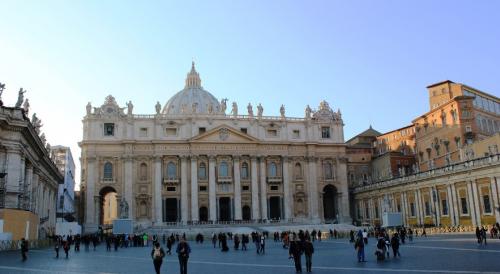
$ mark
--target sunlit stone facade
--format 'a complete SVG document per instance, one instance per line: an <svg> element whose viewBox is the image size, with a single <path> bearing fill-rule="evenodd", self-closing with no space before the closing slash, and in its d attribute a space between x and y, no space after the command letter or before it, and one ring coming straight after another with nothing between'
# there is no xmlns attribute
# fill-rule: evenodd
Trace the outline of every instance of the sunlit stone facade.
<svg viewBox="0 0 500 274"><path fill-rule="evenodd" d="M122 109L110 95L100 107L87 106L87 114L83 120L83 139L80 144L82 151L82 189L85 212L85 226L88 231L95 230L103 221L102 207L104 195L116 191L119 211L123 199L128 206L128 217L140 226L163 226L175 223L193 224L206 223L270 222L268 221L317 223L331 221L350 222L346 166L346 147L343 134L343 122L339 111L333 111L327 102L322 101L316 111L307 106L303 118L286 117L284 105L280 110L280 116L264 116L262 106L257 106L255 115L251 105L245 106L246 114L239 114L237 103L233 103L226 112L226 100L219 100L202 88L200 78L193 65L185 84L185 88L176 94L163 107L158 102L155 107L155 114L142 115L134 114L132 101Z"/></svg>

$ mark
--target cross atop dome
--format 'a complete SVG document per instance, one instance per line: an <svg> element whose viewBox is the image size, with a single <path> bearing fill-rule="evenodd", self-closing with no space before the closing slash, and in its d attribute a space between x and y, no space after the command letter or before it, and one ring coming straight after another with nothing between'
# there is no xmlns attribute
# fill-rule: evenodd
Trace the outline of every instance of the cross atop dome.
<svg viewBox="0 0 500 274"><path fill-rule="evenodd" d="M195 64L193 60L192 62L192 66L191 70L187 75L187 77L185 83L185 88L201 88L201 80L198 73L195 68Z"/></svg>

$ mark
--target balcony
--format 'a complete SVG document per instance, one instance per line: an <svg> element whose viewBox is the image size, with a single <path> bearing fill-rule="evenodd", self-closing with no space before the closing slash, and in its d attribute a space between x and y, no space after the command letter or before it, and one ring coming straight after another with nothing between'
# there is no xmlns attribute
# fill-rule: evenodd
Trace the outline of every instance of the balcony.
<svg viewBox="0 0 500 274"><path fill-rule="evenodd" d="M102 178L101 183L104 184L112 184L116 182L117 181L113 178Z"/></svg>
<svg viewBox="0 0 500 274"><path fill-rule="evenodd" d="M230 176L220 176L217 178L217 182L220 184L228 184L232 183L232 177Z"/></svg>
<svg viewBox="0 0 500 274"><path fill-rule="evenodd" d="M280 176L271 176L267 177L267 183L270 184L278 184L282 183L282 177Z"/></svg>
<svg viewBox="0 0 500 274"><path fill-rule="evenodd" d="M171 186L175 186L179 184L179 179L175 177L171 177L167 178L163 178L163 185Z"/></svg>

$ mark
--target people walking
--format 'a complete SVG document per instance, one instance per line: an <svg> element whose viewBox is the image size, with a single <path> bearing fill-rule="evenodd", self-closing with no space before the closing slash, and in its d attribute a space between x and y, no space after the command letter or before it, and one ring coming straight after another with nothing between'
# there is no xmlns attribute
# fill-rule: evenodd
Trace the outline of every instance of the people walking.
<svg viewBox="0 0 500 274"><path fill-rule="evenodd" d="M293 258L295 266L296 273L302 273L301 258L303 251L302 245L301 244L297 239L296 235L292 235L292 240L290 244L289 253L290 258Z"/></svg>
<svg viewBox="0 0 500 274"><path fill-rule="evenodd" d="M180 268L180 274L187 274L187 265L189 257L190 252L191 254L191 249L188 243L186 242L184 236L180 241L178 245L177 244L176 252L178 255L179 262Z"/></svg>
<svg viewBox="0 0 500 274"><path fill-rule="evenodd" d="M69 251L70 248L69 241L67 240L63 242L63 249L65 253L66 259L68 259Z"/></svg>
<svg viewBox="0 0 500 274"><path fill-rule="evenodd" d="M363 240L365 245L369 244L368 243L368 233L365 228L362 233Z"/></svg>
<svg viewBox="0 0 500 274"><path fill-rule="evenodd" d="M165 257L165 253L163 249L160 246L159 242L156 242L154 245L153 249L151 252L151 256L153 260L153 264L156 272L156 274L160 274L160 272L161 266L163 262L163 258Z"/></svg>
<svg viewBox="0 0 500 274"><path fill-rule="evenodd" d="M260 252L261 254L265 254L265 238L263 233L260 238Z"/></svg>
<svg viewBox="0 0 500 274"><path fill-rule="evenodd" d="M59 236L56 236L54 245L54 249L56 253L56 258L59 258L60 241L60 240Z"/></svg>
<svg viewBox="0 0 500 274"><path fill-rule="evenodd" d="M365 259L365 255L364 248L365 246L363 238L362 232L361 229L358 233L357 238L355 241L355 243L354 247L357 251L358 262L366 262Z"/></svg>
<svg viewBox="0 0 500 274"><path fill-rule="evenodd" d="M22 238L21 241L21 250L22 260L23 262L27 260L28 244L27 240L24 239L26 238Z"/></svg>
<svg viewBox="0 0 500 274"><path fill-rule="evenodd" d="M309 273L313 272L312 271L312 256L314 252L314 248L313 245L309 239L306 239L306 240L303 247L305 256L306 266L306 271Z"/></svg>
<svg viewBox="0 0 500 274"><path fill-rule="evenodd" d="M391 245L393 252L393 257L396 258L397 256L401 257L400 253L399 252L400 243L399 240L399 236L396 232L391 239Z"/></svg>

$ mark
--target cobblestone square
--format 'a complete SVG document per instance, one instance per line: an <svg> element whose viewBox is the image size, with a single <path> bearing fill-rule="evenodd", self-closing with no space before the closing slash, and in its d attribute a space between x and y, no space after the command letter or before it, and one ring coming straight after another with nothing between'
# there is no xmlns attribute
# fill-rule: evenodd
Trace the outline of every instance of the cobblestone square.
<svg viewBox="0 0 500 274"><path fill-rule="evenodd" d="M375 240L370 238L366 253L367 263L358 263L354 248L346 239L330 240L314 243L315 253L313 259L313 273L472 273L500 273L500 240L488 239L488 246L478 246L472 234L430 236L426 238L416 238L413 242L402 245L400 251L402 256L399 260L391 258L383 262L377 262L373 254L375 250ZM19 252L10 251L0 253L0 273L128 273L132 274L155 273L150 256L150 247L123 248L116 251L106 252L104 245L99 245L96 251L87 252L83 249L78 253L71 251L69 259L65 259L62 250L59 259L54 258L56 253L51 249L30 250L27 261L23 263ZM252 273L272 274L283 273L295 273L292 260L288 259L288 252L282 248L281 244L268 240L266 244L266 255L257 255L254 246L250 243L248 251L236 251L232 249L225 254L212 247L210 242L205 241L202 245L190 242L192 250L188 266L188 273L213 273L224 274L237 273L241 274ZM177 257L173 255L166 257L162 267L162 273L179 273ZM303 258L303 270L305 274L305 263Z"/></svg>

